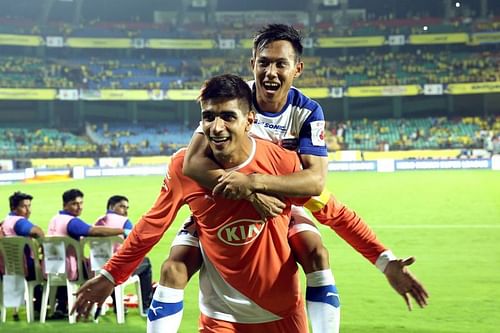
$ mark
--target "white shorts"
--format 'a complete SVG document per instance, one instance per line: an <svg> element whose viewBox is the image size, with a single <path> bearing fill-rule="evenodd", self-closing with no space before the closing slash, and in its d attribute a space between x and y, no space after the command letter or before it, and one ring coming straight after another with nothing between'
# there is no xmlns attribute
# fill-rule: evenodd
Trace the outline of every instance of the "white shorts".
<svg viewBox="0 0 500 333"><path fill-rule="evenodd" d="M199 247L198 233L196 229L196 225L193 216L189 216L189 217L185 219L175 237L171 245L171 247L182 245L186 246Z"/></svg>
<svg viewBox="0 0 500 333"><path fill-rule="evenodd" d="M321 237L320 233L305 210L304 207L291 205L291 216L287 238L290 238L298 233L308 231L316 233ZM176 235L171 245L171 247L182 245L186 246L199 247L199 241L195 223L192 216L190 216L184 221Z"/></svg>

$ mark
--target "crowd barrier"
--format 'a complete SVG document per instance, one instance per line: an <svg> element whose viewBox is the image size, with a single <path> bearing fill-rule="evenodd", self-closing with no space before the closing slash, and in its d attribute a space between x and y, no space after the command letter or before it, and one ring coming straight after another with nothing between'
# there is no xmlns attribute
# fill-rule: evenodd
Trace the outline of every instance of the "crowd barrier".
<svg viewBox="0 0 500 333"><path fill-rule="evenodd" d="M395 172L413 170L458 170L471 169L500 170L500 155L495 155L490 158L462 159L442 159L408 160L382 159L369 161L329 161L328 168L328 172L354 171ZM122 166L92 167L76 166L69 169L42 169L28 168L20 170L0 171L0 185L21 182L63 181L73 179L81 179L97 177L128 176L165 175L167 162L166 164L135 166Z"/></svg>
<svg viewBox="0 0 500 333"><path fill-rule="evenodd" d="M465 169L485 169L500 170L500 154L487 159L486 158L474 159L449 159L443 160L439 159L435 160L405 160L383 159L372 161L364 161L336 162L330 161L328 165L328 170L331 172L344 171L366 171L389 172L412 170L442 170Z"/></svg>

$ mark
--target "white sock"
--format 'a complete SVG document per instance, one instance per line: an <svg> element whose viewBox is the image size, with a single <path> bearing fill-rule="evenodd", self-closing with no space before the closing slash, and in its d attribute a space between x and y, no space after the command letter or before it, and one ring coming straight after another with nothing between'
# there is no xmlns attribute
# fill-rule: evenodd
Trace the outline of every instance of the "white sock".
<svg viewBox="0 0 500 333"><path fill-rule="evenodd" d="M338 293L335 285L335 281L331 270L323 270L306 274L307 283L306 296L307 309L312 328L312 333L338 333L340 324L340 303Z"/></svg>
<svg viewBox="0 0 500 333"><path fill-rule="evenodd" d="M159 285L158 285L153 296L152 302L148 310L147 321L147 333L176 333L180 327L183 311L183 303L184 289L175 289Z"/></svg>

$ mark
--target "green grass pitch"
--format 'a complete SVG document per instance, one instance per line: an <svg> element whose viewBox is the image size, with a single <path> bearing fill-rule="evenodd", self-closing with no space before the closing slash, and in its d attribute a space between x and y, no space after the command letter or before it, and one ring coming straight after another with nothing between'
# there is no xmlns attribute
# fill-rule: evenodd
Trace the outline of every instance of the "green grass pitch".
<svg viewBox="0 0 500 333"><path fill-rule="evenodd" d="M327 228L320 227L325 244L330 251L330 260L341 296L342 315L341 332L358 333L397 333L401 332L422 333L500 333L500 171L414 171L383 174L367 172L329 174L327 187L341 200L357 211L376 232L379 238L400 257L415 255L418 261L410 268L425 285L431 296L427 309L414 308L413 312L408 312L402 299L392 291L382 274ZM134 223L152 204L161 185L162 177L122 177L91 179L53 183L0 185L0 216L8 214L8 196L17 189L34 195L32 221L46 229L49 220L61 207L61 195L64 190L76 187L85 192L85 204L82 218L89 223L105 212L105 202L110 195L123 194L130 198L130 218ZM95 332L145 332L145 321L131 308L124 324L118 327L112 312L103 317L99 324L81 323L71 326L65 321L49 321L45 324L26 324L23 309L20 322L13 322L9 311L7 324L0 324L0 332ZM197 280L195 276L186 291L184 318L180 333L197 332ZM149 255L153 263L155 281L159 279L159 267L168 253L171 240L183 218L188 214L187 209L182 209L173 226Z"/></svg>

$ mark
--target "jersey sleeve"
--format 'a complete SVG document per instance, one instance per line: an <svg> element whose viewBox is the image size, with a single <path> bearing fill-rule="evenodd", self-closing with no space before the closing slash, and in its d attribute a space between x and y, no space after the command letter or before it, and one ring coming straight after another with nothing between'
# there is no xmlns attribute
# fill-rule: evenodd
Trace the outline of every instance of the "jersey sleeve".
<svg viewBox="0 0 500 333"><path fill-rule="evenodd" d="M28 220L24 218L22 218L17 221L14 227L14 231L15 231L17 235L22 236L28 237L30 234L31 230L34 225Z"/></svg>
<svg viewBox="0 0 500 333"><path fill-rule="evenodd" d="M302 155L328 156L328 154L325 139L325 121L323 111L320 105L316 103L316 106L312 112L303 124L300 131L299 136L298 152Z"/></svg>
<svg viewBox="0 0 500 333"><path fill-rule="evenodd" d="M104 268L113 278L116 284L124 283L135 270L142 261L146 255L161 239L164 233L173 222L179 209L184 203L181 178L182 178L182 157L175 158L173 157L166 173L161 190L155 202L148 212L143 215L128 236L121 247L106 264Z"/></svg>
<svg viewBox="0 0 500 333"><path fill-rule="evenodd" d="M311 211L314 217L322 224L328 226L332 229L343 239L353 247L358 252L375 265L379 255L387 249L377 238L375 234L369 226L364 222L362 218L326 191L319 196L311 198L304 206Z"/></svg>
<svg viewBox="0 0 500 333"><path fill-rule="evenodd" d="M84 237L88 236L89 232L92 227L80 219L78 218L74 218L68 223L67 227L67 231L70 236L75 239L79 241L80 237Z"/></svg>
<svg viewBox="0 0 500 333"><path fill-rule="evenodd" d="M123 226L123 229L131 229L133 228L133 224L132 223L128 218L127 221L126 220Z"/></svg>

